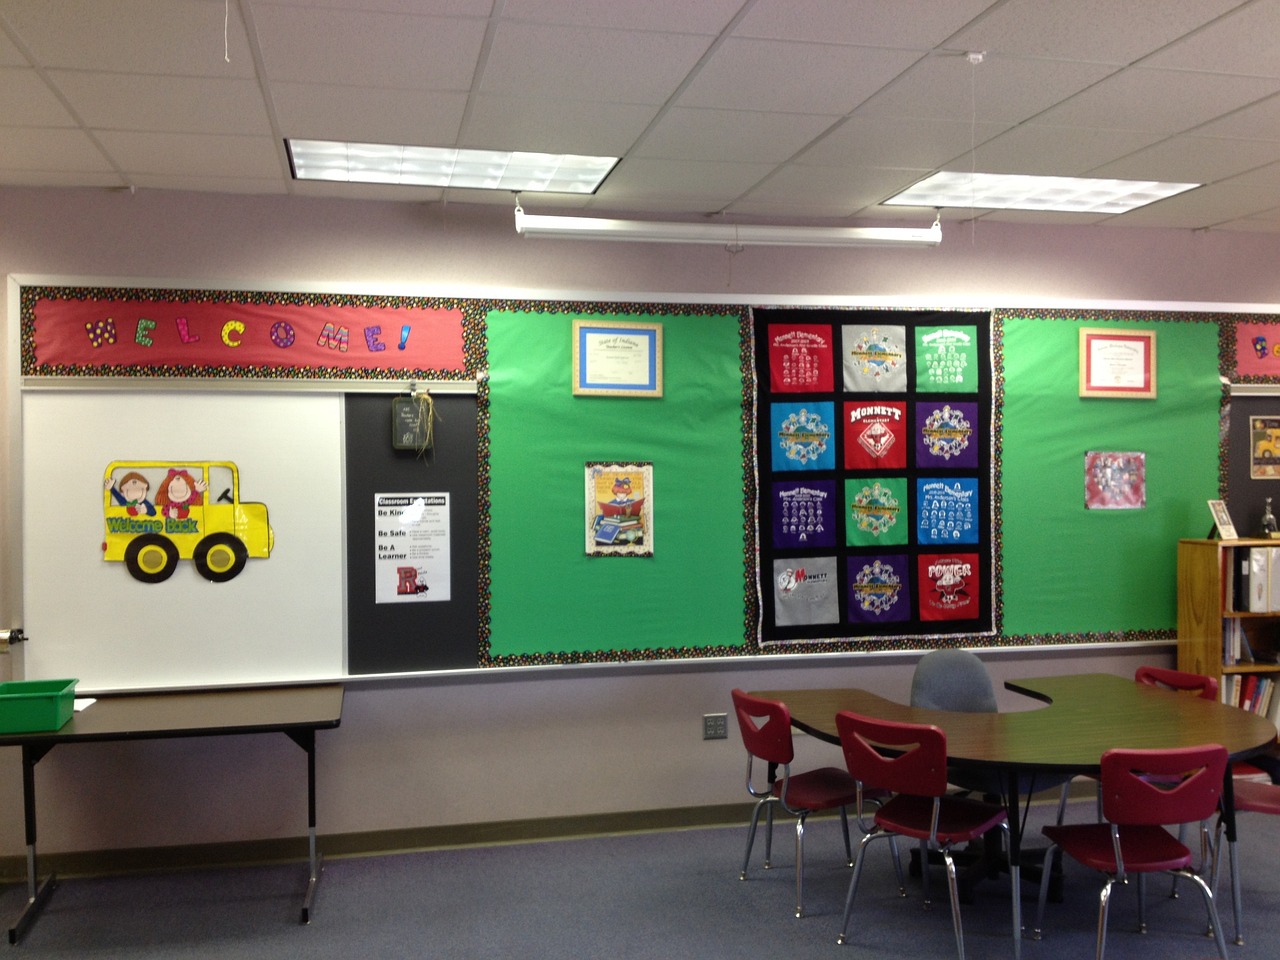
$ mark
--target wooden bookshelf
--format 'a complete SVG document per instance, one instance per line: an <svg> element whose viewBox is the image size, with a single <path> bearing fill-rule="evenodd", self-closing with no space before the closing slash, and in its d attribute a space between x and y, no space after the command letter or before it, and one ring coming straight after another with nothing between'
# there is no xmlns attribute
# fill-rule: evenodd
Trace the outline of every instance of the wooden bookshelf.
<svg viewBox="0 0 1280 960"><path fill-rule="evenodd" d="M1222 701L1241 706L1237 699L1255 677L1254 690L1262 679L1280 684L1280 587L1280 540L1250 539L1225 540L1185 539L1178 542L1177 569L1177 667L1181 670L1217 678ZM1271 594L1251 598L1245 588L1252 579L1255 560L1278 564L1273 573L1265 566L1259 569L1268 579ZM1280 710L1280 691L1273 688L1265 712L1274 722ZM1255 555L1254 549L1275 552Z"/></svg>

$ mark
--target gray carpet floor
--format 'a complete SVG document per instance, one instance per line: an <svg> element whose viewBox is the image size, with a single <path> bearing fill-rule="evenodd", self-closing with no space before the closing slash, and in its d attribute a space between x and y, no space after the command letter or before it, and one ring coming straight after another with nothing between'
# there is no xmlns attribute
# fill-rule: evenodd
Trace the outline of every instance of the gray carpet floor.
<svg viewBox="0 0 1280 960"><path fill-rule="evenodd" d="M858 894L849 944L835 944L850 872L843 864L837 820L816 820L806 834L806 917L793 918L792 829L784 823L775 838L773 870L760 870L761 844L758 840L749 881L738 881L747 807L740 826L327 860L309 926L297 923L306 876L304 864L195 870L143 875L65 879L13 956L129 960L235 957L239 960L348 960L352 958L606 958L654 960L784 956L791 960L903 957L948 960L956 955L942 875L933 873L934 906L923 909L918 879L908 883L908 899L897 898L886 843L874 843ZM1199 898L1186 886L1180 899L1170 899L1168 880L1157 877L1147 891L1149 934L1136 933L1136 889L1120 887L1114 896L1106 955L1114 960L1202 960L1216 955ZM1280 822L1258 815L1241 819L1246 945L1229 947L1231 957L1280 958ZM1076 864L1065 865L1063 902L1049 904L1045 940L1023 942L1025 960L1093 957L1098 877ZM970 960L1013 957L1008 880L982 882L962 911ZM22 907L26 888L12 885L0 892L0 914L7 919ZM1221 906L1229 940L1233 928L1225 883ZM1092 816L1091 804L1072 804L1072 820ZM1023 899L1028 927L1036 907L1033 889Z"/></svg>

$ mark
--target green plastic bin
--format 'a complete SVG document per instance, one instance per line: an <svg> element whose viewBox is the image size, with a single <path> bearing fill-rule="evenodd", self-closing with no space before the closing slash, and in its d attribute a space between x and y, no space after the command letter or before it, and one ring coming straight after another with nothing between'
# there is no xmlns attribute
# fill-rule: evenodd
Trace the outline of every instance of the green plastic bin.
<svg viewBox="0 0 1280 960"><path fill-rule="evenodd" d="M58 679L53 680L15 681L0 683L0 734L59 730L73 714L76 679Z"/></svg>

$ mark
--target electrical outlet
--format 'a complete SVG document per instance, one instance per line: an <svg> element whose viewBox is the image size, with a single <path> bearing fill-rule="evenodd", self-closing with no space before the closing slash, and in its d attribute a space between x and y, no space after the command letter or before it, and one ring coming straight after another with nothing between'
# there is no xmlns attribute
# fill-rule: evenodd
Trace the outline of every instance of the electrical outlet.
<svg viewBox="0 0 1280 960"><path fill-rule="evenodd" d="M727 713L712 713L703 715L703 740L722 739L727 739L728 734L727 719Z"/></svg>

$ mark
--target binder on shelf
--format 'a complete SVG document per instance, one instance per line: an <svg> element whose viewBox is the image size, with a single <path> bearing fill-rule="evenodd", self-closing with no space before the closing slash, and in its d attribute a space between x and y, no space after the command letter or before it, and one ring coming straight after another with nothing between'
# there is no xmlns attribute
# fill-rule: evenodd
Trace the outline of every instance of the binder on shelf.
<svg viewBox="0 0 1280 960"><path fill-rule="evenodd" d="M1253 613L1267 613L1280 611L1280 547L1253 547L1248 550L1249 559L1248 582L1248 606L1240 609Z"/></svg>

